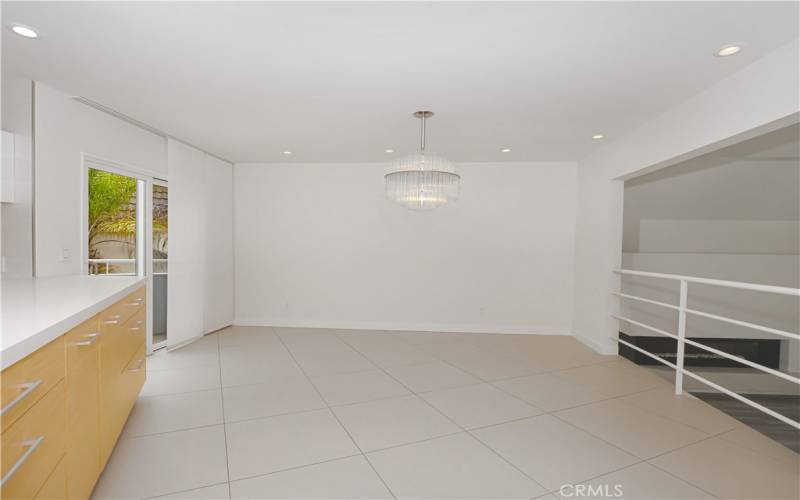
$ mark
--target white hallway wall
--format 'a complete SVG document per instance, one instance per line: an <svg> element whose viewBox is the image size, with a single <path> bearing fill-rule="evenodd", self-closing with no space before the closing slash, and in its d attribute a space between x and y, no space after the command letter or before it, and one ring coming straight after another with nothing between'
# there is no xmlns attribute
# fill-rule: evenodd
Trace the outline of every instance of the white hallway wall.
<svg viewBox="0 0 800 500"><path fill-rule="evenodd" d="M82 244L84 236L82 229L84 183L82 153L121 163L141 172L149 172L161 177L167 177L167 152L165 139L72 99L69 95L37 82L35 86L35 172L36 196L35 204L36 260L36 272L39 277L79 274L83 272ZM68 260L61 261L61 248L68 248L71 255Z"/></svg>
<svg viewBox="0 0 800 500"><path fill-rule="evenodd" d="M618 345L612 340L618 329L617 322L609 317L609 312L618 310L617 300L608 292L619 289L619 279L611 271L621 264L622 248L623 182L618 179L652 171L797 121L800 110L800 99L798 95L800 50L795 40L629 133L612 141L578 163L576 237L574 282L573 335L602 352L615 354Z"/></svg>
<svg viewBox="0 0 800 500"><path fill-rule="evenodd" d="M544 163L462 164L462 196L458 203L429 212L413 212L389 202L384 195L384 164L236 164L234 168L235 315L237 323L289 326L563 334L570 332L575 209L575 164L552 162Z"/></svg>

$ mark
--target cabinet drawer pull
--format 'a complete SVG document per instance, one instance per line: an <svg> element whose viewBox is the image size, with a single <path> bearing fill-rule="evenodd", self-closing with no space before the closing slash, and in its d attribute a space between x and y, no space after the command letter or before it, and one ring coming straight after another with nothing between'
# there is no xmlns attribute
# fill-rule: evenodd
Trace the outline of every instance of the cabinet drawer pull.
<svg viewBox="0 0 800 500"><path fill-rule="evenodd" d="M40 379L33 382L27 382L22 384L18 387L25 389L21 393L4 407L0 411L0 416L4 415L5 413L9 411L23 400L40 385L44 382Z"/></svg>
<svg viewBox="0 0 800 500"><path fill-rule="evenodd" d="M131 302L126 305L130 306L139 306L143 303L142 302L141 300L136 300L138 301Z"/></svg>
<svg viewBox="0 0 800 500"><path fill-rule="evenodd" d="M103 322L106 324L118 324L119 322L119 320L107 320Z"/></svg>
<svg viewBox="0 0 800 500"><path fill-rule="evenodd" d="M95 343L99 337L99 333L92 333L85 336L85 337L90 339L86 341L76 342L71 345L75 346L87 346L91 345Z"/></svg>
<svg viewBox="0 0 800 500"><path fill-rule="evenodd" d="M35 451L44 440L46 436L40 436L34 439L25 441L24 440L23 445L29 447L25 452L0 480L0 487L6 484L7 481L11 479L18 470Z"/></svg>
<svg viewBox="0 0 800 500"><path fill-rule="evenodd" d="M142 370L142 365L144 362L145 358L144 357L140 359L139 358L136 368L130 369L127 371L132 372L138 372Z"/></svg>

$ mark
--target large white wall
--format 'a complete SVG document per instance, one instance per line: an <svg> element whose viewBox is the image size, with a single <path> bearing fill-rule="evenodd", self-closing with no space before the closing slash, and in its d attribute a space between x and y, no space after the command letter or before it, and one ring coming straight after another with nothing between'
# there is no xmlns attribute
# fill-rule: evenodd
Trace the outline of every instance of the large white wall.
<svg viewBox="0 0 800 500"><path fill-rule="evenodd" d="M576 237L574 284L573 335L602 352L613 353L618 349L613 339L618 329L617 322L609 317L609 313L618 309L617 299L610 295L610 291L619 289L619 279L611 271L622 263L623 183L621 179L652 171L797 121L800 110L800 101L797 90L800 86L799 69L800 51L795 40L620 138L613 139L597 152L578 163Z"/></svg>
<svg viewBox="0 0 800 500"><path fill-rule="evenodd" d="M141 172L167 177L167 159L166 140L162 137L80 103L66 94L37 82L35 86L35 199L36 275L42 277L83 273L83 241L86 237L82 230L83 207L86 202L83 198L85 178L83 174L82 153L113 161ZM61 259L62 249L67 249L71 257L65 261Z"/></svg>
<svg viewBox="0 0 800 500"><path fill-rule="evenodd" d="M462 194L459 202L428 212L414 212L393 204L384 196L384 164L236 164L234 170L235 311L236 323L291 326L562 334L570 332L575 209L575 164L551 162L543 163L466 164L462 166Z"/></svg>

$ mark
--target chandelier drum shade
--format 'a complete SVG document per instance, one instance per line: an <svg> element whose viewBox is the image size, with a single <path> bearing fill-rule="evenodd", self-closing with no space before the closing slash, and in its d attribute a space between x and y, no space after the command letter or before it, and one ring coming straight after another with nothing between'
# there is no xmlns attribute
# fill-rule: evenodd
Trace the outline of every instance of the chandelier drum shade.
<svg viewBox="0 0 800 500"><path fill-rule="evenodd" d="M413 210L429 210L439 207L457 199L460 191L460 177L457 172L455 164L440 156L426 152L426 120L434 114L430 111L418 111L413 115L421 121L420 142L420 151L402 158L392 163L389 171L385 176L387 198L399 204Z"/></svg>

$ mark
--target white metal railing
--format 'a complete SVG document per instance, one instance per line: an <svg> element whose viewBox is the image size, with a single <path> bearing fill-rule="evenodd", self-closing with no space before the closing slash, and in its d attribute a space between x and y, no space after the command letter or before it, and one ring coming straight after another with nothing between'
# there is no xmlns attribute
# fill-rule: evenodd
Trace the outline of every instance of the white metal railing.
<svg viewBox="0 0 800 500"><path fill-rule="evenodd" d="M675 381L675 394L683 394L683 375L688 376L800 430L800 423L717 384L684 368L684 351L687 344L741 364L781 378L800 386L800 379L791 375L742 358L686 338L686 315L694 315L753 329L791 339L800 341L800 334L794 333L688 308L687 303L689 283L693 283L791 296L800 297L800 289L793 288L680 275L621 269L615 269L616 274L677 281L680 283L679 296L679 305L675 305L621 292L611 292L621 299L646 303L674 310L678 312L678 332L674 334L621 315L612 313L613 318L645 329L673 339L677 340L676 362L672 363L631 343L619 338L614 338L617 342L658 361L676 370Z"/></svg>
<svg viewBox="0 0 800 500"><path fill-rule="evenodd" d="M129 276L136 275L135 269L136 259L120 258L109 258L107 259L88 259L89 267L89 274L96 275L106 275ZM112 264L125 265L134 265L134 272L116 272L112 270ZM153 259L153 266L155 270L157 264L161 264L164 268L169 259ZM153 275L162 274L168 274L165 272L154 272ZM101 264L106 266L103 272L100 271Z"/></svg>

